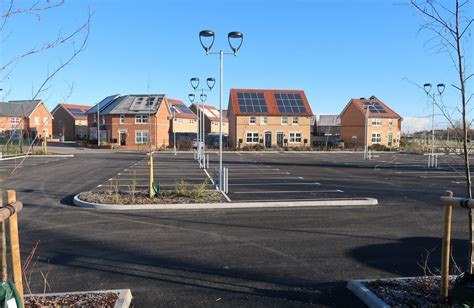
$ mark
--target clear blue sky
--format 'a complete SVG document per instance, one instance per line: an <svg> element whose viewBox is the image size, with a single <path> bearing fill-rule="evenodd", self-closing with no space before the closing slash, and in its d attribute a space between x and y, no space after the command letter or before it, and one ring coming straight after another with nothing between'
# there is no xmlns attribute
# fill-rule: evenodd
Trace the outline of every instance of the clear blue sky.
<svg viewBox="0 0 474 308"><path fill-rule="evenodd" d="M147 93L149 84L151 93L164 93L170 97L186 101L190 90L189 77L219 77L218 56L206 56L199 43L198 32L203 29L212 29L217 33L215 48L228 49L226 36L229 31L238 30L245 34L244 42L238 57L225 57L224 94L226 107L230 88L301 89L305 91L315 114L336 114L342 110L351 97L366 97L375 95L405 117L430 115L424 92L403 79L421 84L426 82L450 84L456 82L456 75L446 54L439 54L423 45L431 35L417 32L422 21L413 9L390 0L318 1L258 1L206 1L84 0L67 1L63 7L41 14L41 20L33 15L12 18L2 34L2 63L17 54L56 36L60 28L65 34L84 20L89 6L95 11L92 22L90 38L86 51L52 81L48 92L41 95L51 109L67 96L69 84L74 83L74 92L67 102L92 105L110 94ZM72 52L70 45L22 60L2 85L7 100L30 98L32 90L57 63ZM447 86L446 101L457 102L457 91ZM218 105L218 86L208 99L209 104ZM467 48L469 56L472 60L472 40ZM472 16L472 5L467 12Z"/></svg>

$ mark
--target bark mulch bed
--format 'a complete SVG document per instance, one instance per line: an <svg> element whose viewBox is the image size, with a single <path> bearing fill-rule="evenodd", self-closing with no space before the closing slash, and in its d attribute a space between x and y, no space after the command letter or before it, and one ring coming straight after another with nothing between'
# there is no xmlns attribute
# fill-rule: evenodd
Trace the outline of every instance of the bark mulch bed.
<svg viewBox="0 0 474 308"><path fill-rule="evenodd" d="M425 277L409 278L405 279L381 280L370 281L366 285L373 293L387 304L393 307L453 307L450 303L446 302L440 295L440 276L427 276ZM450 289L454 282L455 278L450 278Z"/></svg>
<svg viewBox="0 0 474 308"><path fill-rule="evenodd" d="M80 200L93 203L104 204L124 204L128 205L135 204L177 204L200 203L223 203L227 202L224 196L220 193L216 191L208 191L201 195L189 197L189 196L176 195L173 191L162 191L159 197L150 198L146 192L137 192L134 194L124 192L114 193L110 193L106 191L93 191L91 192L87 192L81 193L78 197Z"/></svg>
<svg viewBox="0 0 474 308"><path fill-rule="evenodd" d="M25 308L41 308L52 307L56 308L71 307L88 307L113 308L118 298L118 293L111 292L109 293L88 293L72 294L56 295L47 296L49 295L39 296L30 296L25 299Z"/></svg>

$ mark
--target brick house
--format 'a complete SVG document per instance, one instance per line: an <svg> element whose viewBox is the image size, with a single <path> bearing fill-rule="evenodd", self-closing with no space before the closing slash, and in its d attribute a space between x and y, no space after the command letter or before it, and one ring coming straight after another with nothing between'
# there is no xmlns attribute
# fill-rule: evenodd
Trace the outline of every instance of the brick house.
<svg viewBox="0 0 474 308"><path fill-rule="evenodd" d="M368 145L379 144L393 148L398 148L400 140L401 126L402 119L400 115L395 112L384 103L374 96L367 98L352 98L340 114L341 122L341 138L344 142L346 146L364 146L365 142L365 120L367 111L366 107L369 106L368 127Z"/></svg>
<svg viewBox="0 0 474 308"><path fill-rule="evenodd" d="M19 138L23 133L23 137L33 139L37 136L40 138L52 138L52 123L53 117L42 100L17 100L19 101L0 102L0 136L4 136L8 137L13 135L14 138Z"/></svg>
<svg viewBox="0 0 474 308"><path fill-rule="evenodd" d="M275 90L253 89L231 89L230 94L228 111L229 125L229 142L234 147L250 146L259 144L267 148L278 147L289 147L310 146L311 138L311 120L313 116L312 110L303 90Z"/></svg>
<svg viewBox="0 0 474 308"><path fill-rule="evenodd" d="M62 136L64 141L73 141L82 139L87 138L88 132L87 118L86 113L92 106L79 105L71 104L59 104L52 110L52 115L54 116L53 123L53 134L56 135Z"/></svg>
<svg viewBox="0 0 474 308"><path fill-rule="evenodd" d="M167 100L163 94L153 94L147 95L143 94L141 95L125 95L127 96L114 95L107 97L87 111L87 116L89 132L89 140L91 144L97 143L97 128L98 124L97 111L99 109L100 124L99 127L100 139L114 147L127 150L148 150L150 145L155 149L168 146L171 114Z"/></svg>
<svg viewBox="0 0 474 308"><path fill-rule="evenodd" d="M205 131L206 135L213 134L220 134L220 113L218 109L213 106L208 105L204 105L197 103L193 103L189 108L198 116L198 110L203 110L204 114ZM223 110L223 118L222 116L223 125L222 129L223 135L228 135L229 131L228 121L227 114L227 110Z"/></svg>
<svg viewBox="0 0 474 308"><path fill-rule="evenodd" d="M170 107L171 114L170 137L170 144L174 143L173 142L174 134L176 135L176 143L181 144L188 143L192 146L192 140L197 137L198 130L198 126L197 115L182 102L182 101L174 99L167 98L167 102L169 103Z"/></svg>

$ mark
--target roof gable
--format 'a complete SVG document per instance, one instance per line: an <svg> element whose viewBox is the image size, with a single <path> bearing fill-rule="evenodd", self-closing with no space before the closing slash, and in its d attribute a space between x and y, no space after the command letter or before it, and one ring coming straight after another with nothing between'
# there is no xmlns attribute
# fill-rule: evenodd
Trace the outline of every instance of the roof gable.
<svg viewBox="0 0 474 308"><path fill-rule="evenodd" d="M75 119L76 120L83 120L87 119L86 113L91 107L92 106L83 105L71 104L67 104L61 103L63 104L59 104L53 109L52 114L54 115L57 110L62 109L69 115Z"/></svg>
<svg viewBox="0 0 474 308"><path fill-rule="evenodd" d="M258 89L231 89L229 101L229 109L233 115L237 116L254 114L272 116L280 116L284 115L291 116L295 115L304 116L312 116L313 114L309 103L303 90L280 90Z"/></svg>
<svg viewBox="0 0 474 308"><path fill-rule="evenodd" d="M341 113L341 115L347 110L349 106L355 106L357 110L359 110L364 116L366 112L365 103L372 103L377 104L385 111L384 113L376 112L377 111L369 107L369 117L392 118L401 118L399 114L394 111L376 97L372 95L369 99L363 98L352 98L346 106Z"/></svg>
<svg viewBox="0 0 474 308"><path fill-rule="evenodd" d="M183 118L196 119L197 117L195 113L180 100L167 98L167 102L168 102L170 106L170 110L174 117L179 118Z"/></svg>

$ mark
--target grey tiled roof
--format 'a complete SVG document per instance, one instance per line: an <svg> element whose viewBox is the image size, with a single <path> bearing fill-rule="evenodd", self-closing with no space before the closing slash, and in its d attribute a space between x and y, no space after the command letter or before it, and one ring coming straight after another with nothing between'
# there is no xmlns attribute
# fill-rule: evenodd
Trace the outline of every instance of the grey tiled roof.
<svg viewBox="0 0 474 308"><path fill-rule="evenodd" d="M120 96L116 95L105 98L107 99L102 100L99 107L101 115L116 114L141 114L156 113L160 106L165 96L164 94L141 94L139 95L132 95ZM97 104L89 110L88 113L92 113L97 112ZM151 105L147 104L147 99L151 99L152 103Z"/></svg>
<svg viewBox="0 0 474 308"><path fill-rule="evenodd" d="M42 100L24 100L22 101L18 101L0 102L0 116L9 117L28 117L33 112L36 107Z"/></svg>

